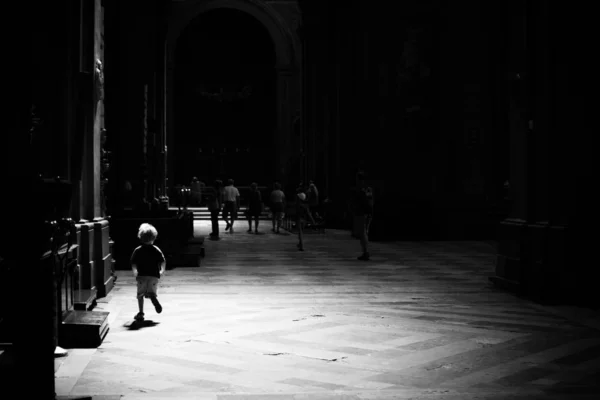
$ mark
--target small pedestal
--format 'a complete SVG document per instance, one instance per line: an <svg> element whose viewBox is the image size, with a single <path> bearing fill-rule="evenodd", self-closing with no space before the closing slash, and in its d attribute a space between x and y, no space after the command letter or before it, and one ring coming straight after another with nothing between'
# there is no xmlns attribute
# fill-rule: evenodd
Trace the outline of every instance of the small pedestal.
<svg viewBox="0 0 600 400"><path fill-rule="evenodd" d="M203 243L205 238L193 238L188 241L188 244L181 249L181 251L167 256L167 265L169 269L176 267L199 267L201 264L201 260L205 255L205 251Z"/></svg>
<svg viewBox="0 0 600 400"><path fill-rule="evenodd" d="M109 312L91 311L79 311L75 310L68 312L61 324L59 337L60 339L59 346L66 348L97 348L101 344L109 329L108 320Z"/></svg>

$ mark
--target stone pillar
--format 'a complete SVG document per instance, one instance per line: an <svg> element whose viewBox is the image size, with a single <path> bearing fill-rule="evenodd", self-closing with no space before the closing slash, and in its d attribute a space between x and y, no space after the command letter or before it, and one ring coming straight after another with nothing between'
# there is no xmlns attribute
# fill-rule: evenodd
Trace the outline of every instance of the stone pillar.
<svg viewBox="0 0 600 400"><path fill-rule="evenodd" d="M554 132L558 119L563 117L556 110L556 104L570 96L555 89L566 81L568 75L557 74L553 67L559 60L554 58L555 39L564 34L551 26L549 3L528 4L528 8L522 7L512 26L515 40L509 45L516 51L512 54L514 80L511 89L511 125L510 129L511 157L510 197L513 203L509 218L501 223L496 270L496 275L490 278L494 283L517 292L541 303L563 303L572 301L577 290L577 272L566 264L567 224L567 205L563 195L568 192L562 188L554 186L556 177L565 187L567 166L563 139L557 144Z"/></svg>
<svg viewBox="0 0 600 400"><path fill-rule="evenodd" d="M551 21L577 20L577 26L567 30L562 29L558 22L546 39L555 46L555 58L548 64L552 74L549 79L552 83L553 94L552 101L552 111L550 123L552 130L549 140L549 172L550 178L548 246L547 258L556 276L555 281L560 283L560 291L569 302L589 307L599 307L600 303L595 280L590 278L596 268L594 264L596 240L595 235L583 232L593 232L595 210L598 196L594 194L596 179L593 166L596 150L592 138L594 134L582 111L586 108L587 98L579 94L589 85L588 79L595 73L586 68L594 69L593 64L589 62L588 49L594 39L586 30L592 28L576 10L557 9L559 6L550 6ZM570 19L565 15L572 12Z"/></svg>
<svg viewBox="0 0 600 400"><path fill-rule="evenodd" d="M93 91L92 104L86 105L82 108L86 122L83 127L84 141L80 199L81 216L86 219L91 219L103 217L102 203L101 178L102 146L103 110L103 71L102 60L104 55L102 41L103 24L101 0L94 0L94 13L90 15L90 19L82 22L93 25L94 37L94 52L90 55L93 68L92 74L89 80L82 81L81 91ZM87 83L91 83L88 87Z"/></svg>
<svg viewBox="0 0 600 400"><path fill-rule="evenodd" d="M510 183L509 196L511 200L511 209L508 218L500 224L498 231L498 250L495 275L489 278L493 283L511 291L523 292L525 289L523 284L522 267L527 264L524 242L529 208L528 172L530 134L528 129L529 109L529 95L528 90L529 74L526 54L525 31L526 15L524 6L518 6L515 2L515 7L508 7L512 13L506 22L509 39L508 43L509 53L507 54L510 84L509 105L510 167Z"/></svg>
<svg viewBox="0 0 600 400"><path fill-rule="evenodd" d="M333 134L333 138L331 146L333 146L335 153L333 161L333 176L339 177L343 176L341 166L341 128L342 124L341 101L342 80L341 79L341 67L339 63L337 63L335 69L335 104L334 108L335 110L335 129ZM335 186L337 190L343 189L339 186L345 184L345 179L336 180Z"/></svg>
<svg viewBox="0 0 600 400"><path fill-rule="evenodd" d="M165 145L163 149L165 162L165 188L167 196L175 185L174 176L174 168L173 157L175 149L174 142L175 133L174 112L173 106L174 98L173 94L174 86L174 49L167 48L167 54L166 69L165 73L166 77L165 98L166 107L165 112L166 123L164 124L165 128Z"/></svg>
<svg viewBox="0 0 600 400"><path fill-rule="evenodd" d="M293 88L293 79L292 67L285 65L280 65L276 67L277 71L277 130L275 140L275 146L278 151L277 169L276 180L282 180L291 171L286 171L289 166L289 161L294 159L298 156L291 151L299 147L295 137L292 138L292 131L302 129L302 120L301 115L294 115L290 99Z"/></svg>
<svg viewBox="0 0 600 400"><path fill-rule="evenodd" d="M142 135L142 150L141 177L143 185L142 196L143 199L149 199L149 153L149 142L148 138L149 134L148 124L149 112L149 84L145 83L143 85L143 106L141 122L142 127L141 131Z"/></svg>
<svg viewBox="0 0 600 400"><path fill-rule="evenodd" d="M332 119L331 112L332 114L332 96L328 93L325 97L323 103L324 121L322 134L323 140L322 157L321 161L322 169L318 172L322 178L318 180L322 181L319 184L321 189L320 198L321 203L330 193L330 176L331 170L329 164L329 154L331 145L330 144L331 140L330 137L331 133Z"/></svg>
<svg viewBox="0 0 600 400"><path fill-rule="evenodd" d="M157 160L156 180L158 193L162 196L167 195L166 190L166 156L167 134L167 82L168 76L167 61L167 42L162 40L161 44L162 48L160 63L157 96L158 109L157 122L158 127L156 144Z"/></svg>
<svg viewBox="0 0 600 400"><path fill-rule="evenodd" d="M547 3L539 3L537 7L528 9L527 31L528 41L528 53L530 68L530 105L531 113L528 118L529 152L531 158L529 174L529 191L527 237L524 251L529 253L529 264L521 263L527 293L530 298L540 302L553 302L557 300L560 284L556 279L559 275L556 264L550 264L548 257L549 209L549 198L551 194L549 187L549 170L551 157L549 145L552 129L552 104L555 94L552 89L550 46L548 39L550 32ZM526 262L528 257L523 257Z"/></svg>

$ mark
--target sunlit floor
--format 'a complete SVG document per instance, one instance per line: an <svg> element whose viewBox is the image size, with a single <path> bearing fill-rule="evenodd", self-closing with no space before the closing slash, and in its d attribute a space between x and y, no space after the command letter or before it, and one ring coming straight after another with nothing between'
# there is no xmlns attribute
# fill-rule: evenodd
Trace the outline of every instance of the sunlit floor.
<svg viewBox="0 0 600 400"><path fill-rule="evenodd" d="M493 272L494 250L489 244L474 242L420 242L372 243L372 261L358 261L360 243L343 230L305 236L305 252L298 252L296 235L271 233L268 221L259 227L263 234L248 234L245 221L238 221L233 234L223 233L221 241L205 241L206 255L199 268L178 268L168 271L160 282L159 297L165 310L159 315L147 301L145 323L137 327L132 320L137 311L134 280L129 271L119 271L115 289L95 309L110 311L110 331L99 349L71 349L66 357L56 359L56 387L58 396L94 395L95 399L426 399L593 399L600 395L600 325L595 315L581 310L543 307L492 288L487 279ZM210 222L196 221L196 235L207 235Z"/></svg>

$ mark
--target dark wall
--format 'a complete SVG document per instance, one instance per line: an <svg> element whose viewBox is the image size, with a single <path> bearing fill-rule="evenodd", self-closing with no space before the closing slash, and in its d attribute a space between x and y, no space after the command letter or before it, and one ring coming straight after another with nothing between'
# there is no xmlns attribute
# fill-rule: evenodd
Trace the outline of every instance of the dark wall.
<svg viewBox="0 0 600 400"><path fill-rule="evenodd" d="M109 178L109 207L116 208L122 200L124 181L131 181L136 198L152 196L153 178L159 173L154 169L157 165L154 145L158 128L155 104L158 88L161 54L166 27L165 23L167 2L162 0L144 1L131 1L105 0L105 112L107 135L107 149L113 152L113 156ZM145 106L144 88L147 84L147 115L144 114Z"/></svg>
<svg viewBox="0 0 600 400"><path fill-rule="evenodd" d="M2 35L4 39L5 63L3 92L7 100L3 108L3 131L0 137L0 148L2 155L0 165L0 179L3 185L0 191L0 223L3 228L0 238L0 262L3 282L24 282L36 296L22 296L23 285L19 284L4 285L3 301L20 298L19 307L4 307L0 329L12 344L9 358L14 360L3 374L1 395L16 393L18 383L29 374L36 376L36 383L29 391L32 397L44 398L52 395L54 387L52 347L54 343L53 328L51 271L39 261L43 247L49 243L49 236L44 229L44 206L54 199L40 190L39 175L69 177L69 160L68 124L69 118L69 39L71 24L69 7L73 3L69 1L54 5L48 2L33 1L8 3L3 8L3 15L10 22L2 25ZM31 105L35 101L38 105L39 129L32 131ZM35 324L22 314L20 306L29 309L37 308L39 315ZM37 359L35 365L30 364L32 359ZM46 122L42 130L41 118ZM53 215L56 218L69 215Z"/></svg>
<svg viewBox="0 0 600 400"><path fill-rule="evenodd" d="M254 181L265 183L272 182L274 166L274 136L277 119L276 108L275 52L272 39L264 26L248 13L232 9L218 9L199 15L184 31L178 40L175 57L174 117L175 131L174 149L169 152L176 155L175 171L176 183L188 185L194 175L209 183L217 177L224 179L233 176L238 184L247 185ZM224 97L220 102L216 97L223 88Z"/></svg>
<svg viewBox="0 0 600 400"><path fill-rule="evenodd" d="M461 238L491 236L500 217L488 215L502 195L502 183L508 178L507 107L503 84L502 45L504 31L491 29L503 24L502 7L483 6L477 1L446 2L441 1L377 4L354 1L341 4L326 3L320 8L315 4L305 5L309 134L317 136L315 177L331 177L326 184L328 195L335 200L342 216L349 186L354 185L354 174L359 169L365 170L378 195L378 209L385 210L387 224L373 225L375 236L399 235L403 237L440 238Z"/></svg>

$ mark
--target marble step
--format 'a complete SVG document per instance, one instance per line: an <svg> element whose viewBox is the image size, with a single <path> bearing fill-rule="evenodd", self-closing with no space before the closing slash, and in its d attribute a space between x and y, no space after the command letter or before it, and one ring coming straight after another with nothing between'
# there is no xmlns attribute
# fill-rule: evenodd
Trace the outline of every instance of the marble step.
<svg viewBox="0 0 600 400"><path fill-rule="evenodd" d="M98 311L86 311L74 310L68 312L60 327L59 338L59 345L64 348L97 348L103 341L109 329L108 318L110 312Z"/></svg>
<svg viewBox="0 0 600 400"><path fill-rule="evenodd" d="M96 289L81 289L74 292L74 296L73 309L78 310L85 311L93 309L97 303L96 302L97 297L97 293Z"/></svg>

